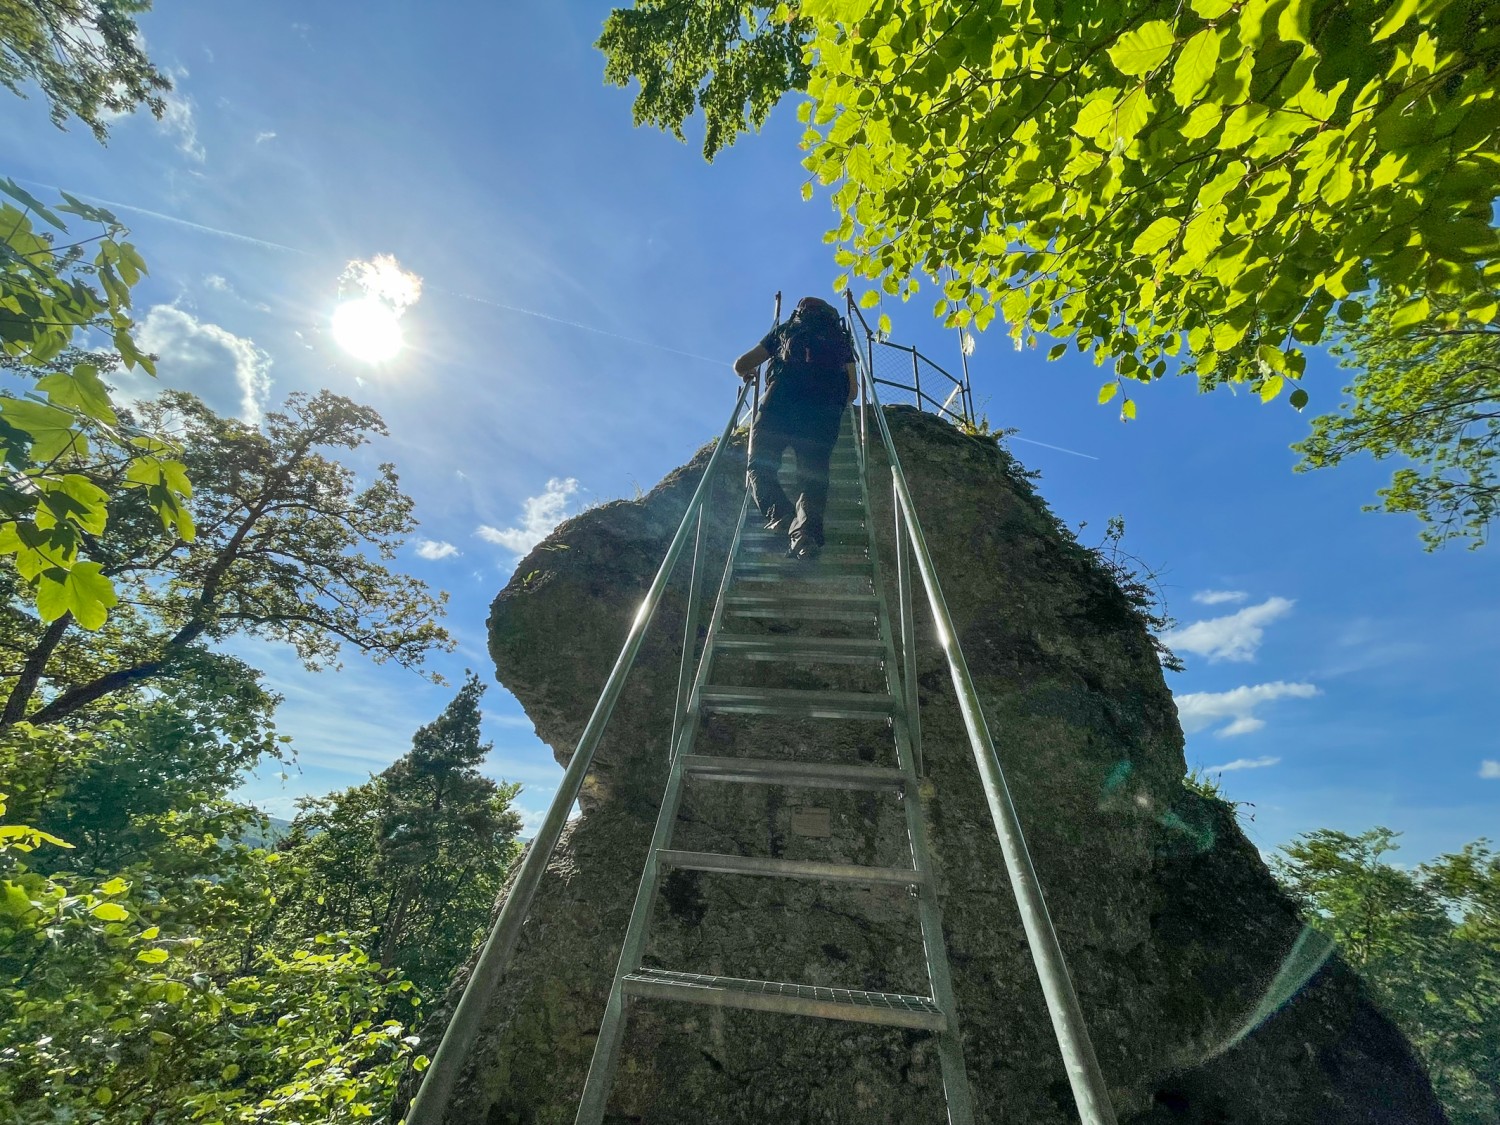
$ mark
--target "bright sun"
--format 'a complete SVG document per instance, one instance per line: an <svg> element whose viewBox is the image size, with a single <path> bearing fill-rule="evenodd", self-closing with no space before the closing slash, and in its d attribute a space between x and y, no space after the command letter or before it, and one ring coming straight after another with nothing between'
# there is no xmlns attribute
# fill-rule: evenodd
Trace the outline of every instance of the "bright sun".
<svg viewBox="0 0 1500 1125"><path fill-rule="evenodd" d="M339 346L354 357L365 362L376 363L391 360L400 350L403 343L403 335L396 312L385 302L370 295L344 301L335 310L332 319L332 333Z"/></svg>

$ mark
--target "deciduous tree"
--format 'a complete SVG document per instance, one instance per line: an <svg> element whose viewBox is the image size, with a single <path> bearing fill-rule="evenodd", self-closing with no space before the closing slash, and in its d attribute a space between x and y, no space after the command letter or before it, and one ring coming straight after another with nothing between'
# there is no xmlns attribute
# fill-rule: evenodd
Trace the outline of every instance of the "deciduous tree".
<svg viewBox="0 0 1500 1125"><path fill-rule="evenodd" d="M438 621L447 596L385 566L416 522L391 464L381 464L363 485L352 469L329 454L358 449L386 428L376 412L327 392L290 395L284 411L269 413L259 429L216 415L191 394L171 391L137 408L128 420L149 432L171 431L195 486L190 504L194 536L161 540L147 497L128 492L119 514L96 538L92 548L100 572L122 595L103 635L84 635L73 612L45 622L13 612L8 633L13 662L0 679L8 689L0 727L24 720L39 724L61 722L97 701L204 666L211 643L245 634L288 643L311 670L334 664L346 645L375 659L418 668L429 650L452 644ZM131 469L107 464L93 468L99 491L116 495Z"/></svg>
<svg viewBox="0 0 1500 1125"><path fill-rule="evenodd" d="M372 930L377 936L380 962L403 970L428 996L438 993L477 941L509 865L518 850L519 815L509 807L520 786L495 783L477 771L492 745L480 741L480 701L485 687L471 674L440 717L414 733L411 750L372 781L329 796L306 800L282 851L299 874L288 891L287 923L297 929Z"/></svg>
<svg viewBox="0 0 1500 1125"><path fill-rule="evenodd" d="M1302 469L1328 468L1363 453L1407 463L1395 471L1389 486L1379 491L1383 511L1413 513L1422 523L1422 538L1431 550L1455 539L1482 546L1500 503L1496 459L1500 452L1500 321L1493 319L1494 299L1484 320L1446 325L1430 320L1399 328L1399 299L1383 292L1355 322L1342 328L1332 351L1353 374L1339 411L1314 418L1312 434L1294 447L1303 454ZM1433 298L1437 310L1452 310L1454 298Z"/></svg>
<svg viewBox="0 0 1500 1125"><path fill-rule="evenodd" d="M164 97L172 83L147 59L134 17L150 9L150 0L7 0L0 8L0 84L24 98L28 83L35 83L50 103L52 121L62 128L71 116L86 123L101 143L107 139L107 119L145 105L156 118L165 111Z"/></svg>
<svg viewBox="0 0 1500 1125"><path fill-rule="evenodd" d="M1267 401L1290 387L1293 406L1306 405L1304 347L1324 340L1333 317L1356 318L1375 288L1403 302L1399 318L1417 324L1443 296L1439 327L1491 321L1500 263L1490 209L1500 187L1500 10L1486 0L1163 0L962 3L957 0L803 0L796 4L638 0L633 13L615 12L602 38L610 81L641 83L635 118L677 129L694 110L691 88L709 113L709 153L764 117L766 103L798 87L803 73L793 66L738 69L740 59L797 38L808 64L804 146L812 181L830 186L839 221L828 237L849 274L877 283L862 299L916 294L921 275L943 279L936 312L951 325L985 325L1000 313L1019 344L1051 335L1114 367L1099 400L1120 397L1127 418L1136 405L1119 387L1177 372L1195 375L1205 387L1245 381Z"/></svg>

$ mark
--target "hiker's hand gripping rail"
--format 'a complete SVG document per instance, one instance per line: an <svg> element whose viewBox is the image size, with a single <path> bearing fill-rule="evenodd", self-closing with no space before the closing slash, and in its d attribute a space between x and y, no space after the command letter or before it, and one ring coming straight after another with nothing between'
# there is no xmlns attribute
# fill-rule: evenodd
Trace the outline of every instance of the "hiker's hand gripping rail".
<svg viewBox="0 0 1500 1125"><path fill-rule="evenodd" d="M659 606L670 577L694 529L751 388L748 383L741 388L734 407L651 586L634 617L624 643L598 701L584 729L552 803L522 861L520 870L492 927L462 995L405 1118L406 1125L441 1125L454 1087L479 1030L486 1006L508 965L535 894L641 646L646 631Z"/></svg>

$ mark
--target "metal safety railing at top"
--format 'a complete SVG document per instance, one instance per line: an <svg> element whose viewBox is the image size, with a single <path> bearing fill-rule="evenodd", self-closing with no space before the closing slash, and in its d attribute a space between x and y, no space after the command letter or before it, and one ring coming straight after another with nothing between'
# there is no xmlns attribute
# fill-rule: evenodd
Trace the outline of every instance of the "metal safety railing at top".
<svg viewBox="0 0 1500 1125"><path fill-rule="evenodd" d="M1113 1109L983 712L977 689L967 667L876 387L893 384L874 375L871 348L878 343L865 325L868 346L856 361L859 393L854 407L856 456L864 492L871 490L869 448L878 439L891 469L903 672L901 687L910 716L918 773L921 769L916 682L916 645L912 602L918 577L926 594L939 646L947 662L991 817L1083 1125L1115 1125ZM690 537L695 540L670 753L678 745L690 683L701 676L696 655L706 557L704 509L724 471L724 455L746 408L759 402L759 372L740 389L733 409L648 590L632 620L621 649L560 782L555 797L524 856L405 1118L406 1125L443 1125L454 1088L480 1030L485 1011L510 962L534 898L637 657ZM719 592L722 598L749 505L748 487L740 503L740 519ZM865 323L849 299L850 323ZM958 420L958 413L944 407L937 412ZM967 411L967 387L960 388Z"/></svg>
<svg viewBox="0 0 1500 1125"><path fill-rule="evenodd" d="M967 359L968 337L961 332L961 376L956 376L915 347L894 342L873 330L846 292L849 328L854 331L856 323L863 336L862 346L857 340L855 350L865 362L868 377L873 385L887 387L910 395L912 404L920 410L934 412L955 423L972 422L975 416Z"/></svg>

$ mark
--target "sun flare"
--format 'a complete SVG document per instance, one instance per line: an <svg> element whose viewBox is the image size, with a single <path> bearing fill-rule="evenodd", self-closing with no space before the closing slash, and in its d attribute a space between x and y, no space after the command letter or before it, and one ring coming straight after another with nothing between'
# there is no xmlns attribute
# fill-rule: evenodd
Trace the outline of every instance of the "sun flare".
<svg viewBox="0 0 1500 1125"><path fill-rule="evenodd" d="M354 357L365 362L378 363L391 360L398 354L403 344L403 334L398 318L398 313L388 304L375 296L363 296L344 301L335 309L332 319L332 331L334 339L342 349Z"/></svg>

